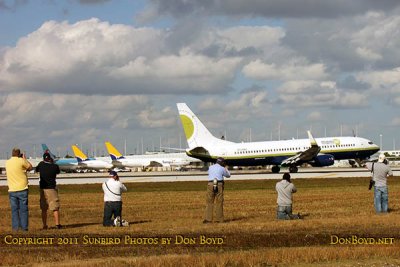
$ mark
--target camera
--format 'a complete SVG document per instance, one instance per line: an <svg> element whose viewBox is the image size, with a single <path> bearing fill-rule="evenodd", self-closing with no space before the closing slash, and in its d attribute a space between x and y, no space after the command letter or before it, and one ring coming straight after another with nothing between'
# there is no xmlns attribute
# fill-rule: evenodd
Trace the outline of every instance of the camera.
<svg viewBox="0 0 400 267"><path fill-rule="evenodd" d="M18 157L21 158L23 158L23 153L20 153Z"/></svg>
<svg viewBox="0 0 400 267"><path fill-rule="evenodd" d="M213 183L213 191L214 193L218 193L218 182L217 178L214 178Z"/></svg>
<svg viewBox="0 0 400 267"><path fill-rule="evenodd" d="M368 188L370 191L375 184L375 181L371 179L369 183L369 186Z"/></svg>

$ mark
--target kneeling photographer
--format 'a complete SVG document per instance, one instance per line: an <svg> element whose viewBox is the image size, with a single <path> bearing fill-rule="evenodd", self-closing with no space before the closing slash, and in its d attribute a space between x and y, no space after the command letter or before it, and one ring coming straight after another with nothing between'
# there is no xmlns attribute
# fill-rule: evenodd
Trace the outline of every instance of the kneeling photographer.
<svg viewBox="0 0 400 267"><path fill-rule="evenodd" d="M293 201L292 198L292 194L297 192L297 190L295 186L291 181L291 177L289 173L284 173L281 181L277 182L276 186L276 190L278 195L277 200L277 219L282 220L300 219L302 218L300 214L293 214L292 211L292 205Z"/></svg>
<svg viewBox="0 0 400 267"><path fill-rule="evenodd" d="M122 220L122 193L128 191L124 184L121 183L118 174L114 171L110 171L110 177L107 181L102 184L102 188L104 192L104 207L103 226L128 226L129 224L124 220Z"/></svg>

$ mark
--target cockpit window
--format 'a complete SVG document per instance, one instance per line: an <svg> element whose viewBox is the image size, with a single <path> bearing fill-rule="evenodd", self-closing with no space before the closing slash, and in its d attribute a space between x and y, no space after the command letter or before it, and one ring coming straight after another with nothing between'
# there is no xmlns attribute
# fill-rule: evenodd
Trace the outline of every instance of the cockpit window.
<svg viewBox="0 0 400 267"><path fill-rule="evenodd" d="M367 143L371 145L374 143L370 141Z"/></svg>

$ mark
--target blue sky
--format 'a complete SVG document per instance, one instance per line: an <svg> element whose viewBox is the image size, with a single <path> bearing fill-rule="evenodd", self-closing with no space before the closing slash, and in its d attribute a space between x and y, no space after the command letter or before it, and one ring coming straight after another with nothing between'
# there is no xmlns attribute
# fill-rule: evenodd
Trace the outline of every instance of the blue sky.
<svg viewBox="0 0 400 267"><path fill-rule="evenodd" d="M62 155L70 150L70 144L81 144L86 151L104 152L104 141L111 141L120 149L126 140L128 153L141 152L141 142L148 150L161 145L174 147L185 146L182 129L179 123L175 103L186 102L215 135L226 134L231 141L249 140L250 127L253 141L277 139L280 127L281 138L306 137L306 130L311 129L315 137L322 136L352 135L353 131L379 145L382 134L383 149L388 150L399 146L400 108L400 33L400 2L392 0L316 1L303 0L243 1L157 0L143 1L81 0L54 1L50 0L0 0L0 100L1 158L15 145L32 154L35 147L38 156L40 144L45 142L55 151Z"/></svg>
<svg viewBox="0 0 400 267"><path fill-rule="evenodd" d="M1 27L0 32L1 41L2 45L15 45L18 39L36 30L45 22L51 20L62 21L66 20L72 23L94 17L112 23L120 23L130 25L134 25L134 13L144 7L144 1L131 1L123 0L116 2L110 1L106 1L89 4L82 4L78 1L46 1L40 0L38 1L23 1L20 4L16 4L15 1L4 1L10 9L8 10L3 8L0 18L0 23Z"/></svg>

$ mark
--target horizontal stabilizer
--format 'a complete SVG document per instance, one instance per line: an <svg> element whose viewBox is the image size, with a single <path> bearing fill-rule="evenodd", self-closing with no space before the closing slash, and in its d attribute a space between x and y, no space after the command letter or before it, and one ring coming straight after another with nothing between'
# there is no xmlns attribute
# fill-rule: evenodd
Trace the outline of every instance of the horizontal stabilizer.
<svg viewBox="0 0 400 267"><path fill-rule="evenodd" d="M187 154L194 155L199 155L206 156L210 156L210 154L208 150L203 147L197 147L193 149L186 151L189 153Z"/></svg>

